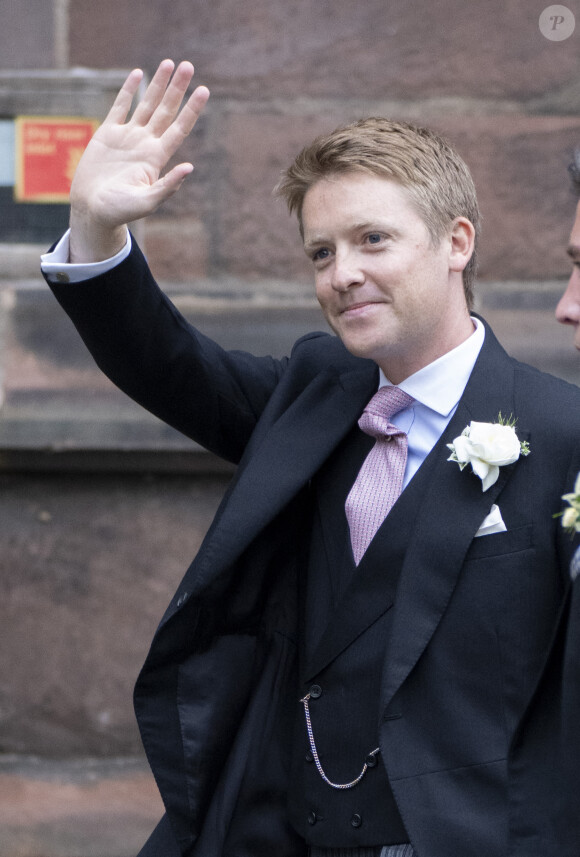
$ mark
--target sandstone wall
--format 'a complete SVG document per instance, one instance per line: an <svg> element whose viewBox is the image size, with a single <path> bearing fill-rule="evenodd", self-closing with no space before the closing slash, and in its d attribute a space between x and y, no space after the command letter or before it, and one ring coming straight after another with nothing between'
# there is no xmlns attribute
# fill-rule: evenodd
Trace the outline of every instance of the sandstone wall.
<svg viewBox="0 0 580 857"><path fill-rule="evenodd" d="M575 206L565 169L580 138L580 27L564 42L549 41L537 27L543 5L522 0L480 2L401 0L255 0L251 3L228 0L99 0L3 0L0 33L0 112L7 117L31 111L104 113L123 70L140 64L150 75L162 57L189 58L212 93L211 104L182 153L197 166L180 193L138 232L156 273L187 315L229 346L283 352L302 331L320 326L296 227L271 192L281 170L306 140L343 122L377 113L434 126L454 141L472 168L484 215L478 307L490 318L505 345L521 358L578 382L578 363L569 332L555 325L551 314L570 267L564 250ZM157 621L208 524L229 476L219 464L127 403L100 376L36 273L39 246L0 245L0 373L5 400L0 413L0 525L3 547L0 559L0 752L65 756L138 753L130 690Z"/></svg>

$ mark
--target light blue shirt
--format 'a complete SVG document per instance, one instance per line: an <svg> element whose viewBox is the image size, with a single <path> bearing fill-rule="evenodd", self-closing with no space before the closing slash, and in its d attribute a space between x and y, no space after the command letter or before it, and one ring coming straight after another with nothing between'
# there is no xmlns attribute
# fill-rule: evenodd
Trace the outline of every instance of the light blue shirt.
<svg viewBox="0 0 580 857"><path fill-rule="evenodd" d="M407 462L403 483L405 487L441 436L455 412L484 341L485 333L484 325L476 318L471 317L476 328L471 336L457 347L421 369L399 384L399 388L415 399L411 406L395 415L392 422L407 434L408 440ZM391 384L381 370L379 387Z"/></svg>

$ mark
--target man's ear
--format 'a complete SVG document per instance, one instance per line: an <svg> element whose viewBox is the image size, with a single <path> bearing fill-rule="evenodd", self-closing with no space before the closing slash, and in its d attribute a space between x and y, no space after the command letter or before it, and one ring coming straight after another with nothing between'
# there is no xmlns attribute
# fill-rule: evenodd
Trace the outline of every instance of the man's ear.
<svg viewBox="0 0 580 857"><path fill-rule="evenodd" d="M465 268L474 251L475 233L475 229L471 221L464 217L457 217L453 222L450 234L450 245L449 266L451 271L462 272Z"/></svg>

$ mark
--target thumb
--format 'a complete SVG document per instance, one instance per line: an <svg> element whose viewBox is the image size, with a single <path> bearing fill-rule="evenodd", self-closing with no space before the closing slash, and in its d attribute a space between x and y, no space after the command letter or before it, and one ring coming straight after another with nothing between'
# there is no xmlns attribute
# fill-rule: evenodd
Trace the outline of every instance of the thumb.
<svg viewBox="0 0 580 857"><path fill-rule="evenodd" d="M157 180L151 188L157 192L158 198L160 203L174 194L181 186L186 177L194 170L192 163L181 163L173 168L161 178Z"/></svg>

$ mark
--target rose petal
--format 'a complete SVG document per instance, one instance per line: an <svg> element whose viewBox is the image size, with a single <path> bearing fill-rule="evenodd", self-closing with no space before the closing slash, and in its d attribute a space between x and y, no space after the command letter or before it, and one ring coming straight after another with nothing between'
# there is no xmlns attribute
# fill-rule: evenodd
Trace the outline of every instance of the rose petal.
<svg viewBox="0 0 580 857"><path fill-rule="evenodd" d="M475 458L470 461L473 471L482 481L487 477L490 470L490 466L488 463L477 458Z"/></svg>
<svg viewBox="0 0 580 857"><path fill-rule="evenodd" d="M489 468L489 472L486 477L482 481L482 491L484 492L488 490L497 481L499 474L499 467L493 466Z"/></svg>
<svg viewBox="0 0 580 857"><path fill-rule="evenodd" d="M499 424L491 424L472 422L470 428L470 438L472 442L474 451L479 458L499 466L512 463L520 456L520 443L513 427Z"/></svg>
<svg viewBox="0 0 580 857"><path fill-rule="evenodd" d="M469 462L471 457L471 447L469 439L467 436L458 436L453 442L453 444L457 458L461 463Z"/></svg>

